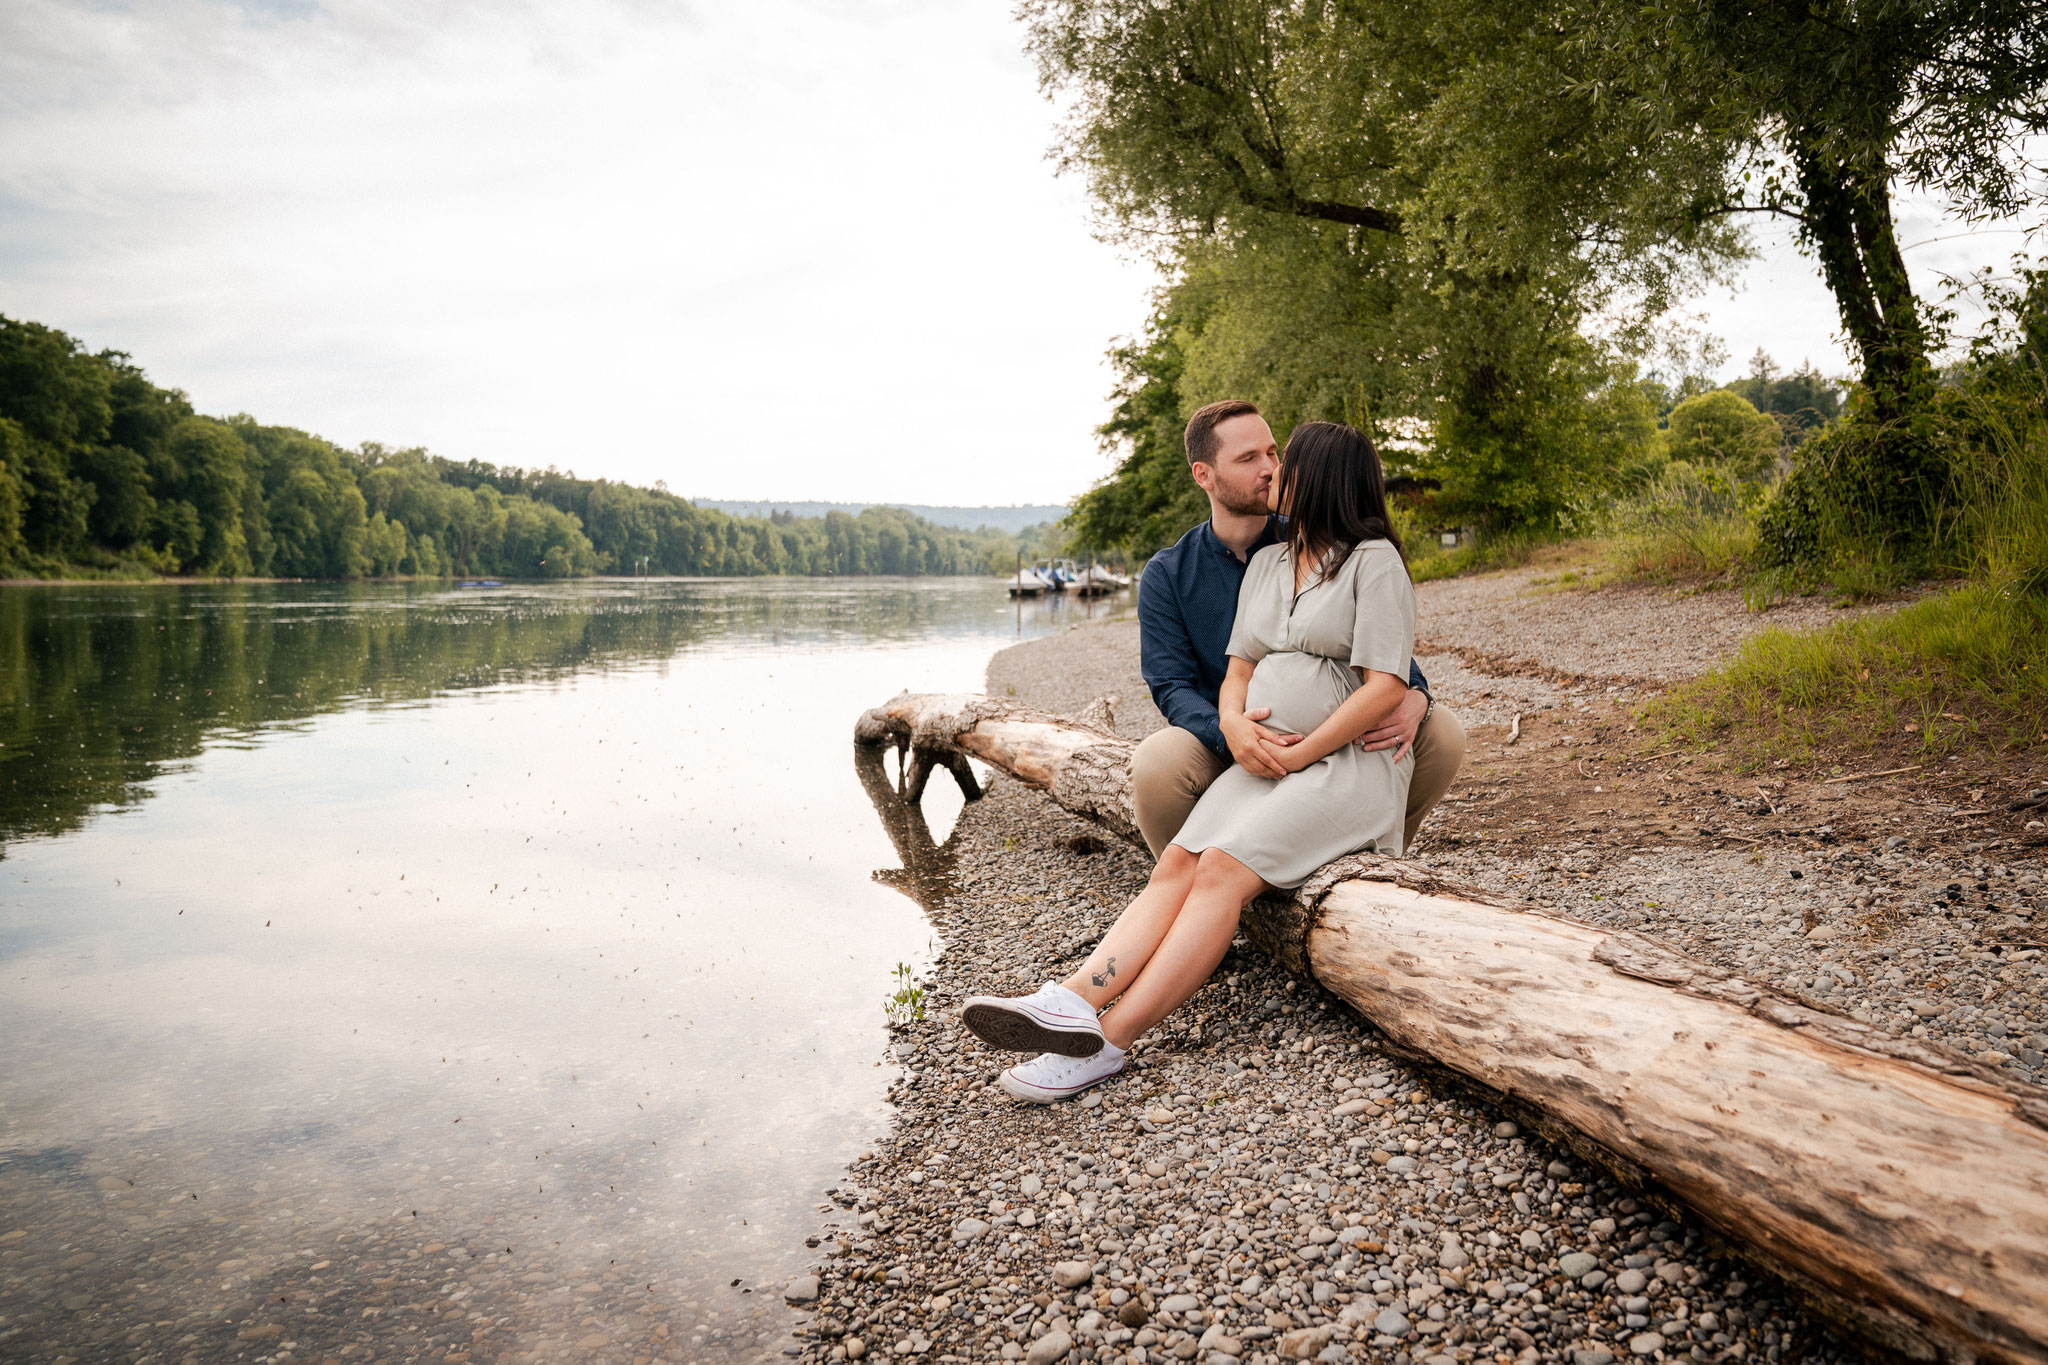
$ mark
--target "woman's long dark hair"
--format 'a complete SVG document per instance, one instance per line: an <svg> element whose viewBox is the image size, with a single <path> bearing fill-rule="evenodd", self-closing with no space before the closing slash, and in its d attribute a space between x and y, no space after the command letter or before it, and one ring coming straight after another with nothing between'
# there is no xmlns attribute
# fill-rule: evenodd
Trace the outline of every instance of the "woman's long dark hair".
<svg viewBox="0 0 2048 1365"><path fill-rule="evenodd" d="M1296 561L1315 565L1318 579L1335 571L1352 548L1362 541L1383 537L1406 557L1388 514L1382 465L1368 437L1351 426L1312 421L1297 426L1290 435L1279 475L1279 506L1287 518L1288 545Z"/></svg>

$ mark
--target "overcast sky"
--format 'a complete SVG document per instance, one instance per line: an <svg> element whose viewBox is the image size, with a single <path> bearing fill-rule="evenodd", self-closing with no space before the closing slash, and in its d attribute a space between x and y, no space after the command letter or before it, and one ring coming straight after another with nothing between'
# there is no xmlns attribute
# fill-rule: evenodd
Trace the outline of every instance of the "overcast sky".
<svg viewBox="0 0 2048 1365"><path fill-rule="evenodd" d="M671 486L688 496L970 503L1063 502L1108 468L1090 433L1107 412L1106 344L1142 325L1152 273L1092 238L1083 187L1045 162L1055 114L1039 95L1007 0L587 0L572 3L10 0L0 7L0 309L133 354L157 382L186 390L200 410L299 426L350 446L365 440ZM1780 235L1738 289L1696 303L1740 373L1754 349L1846 373L1832 300ZM2020 239L2008 233L1918 248L1917 272L2004 262ZM1937 215L1908 218L1907 241L1943 235Z"/></svg>

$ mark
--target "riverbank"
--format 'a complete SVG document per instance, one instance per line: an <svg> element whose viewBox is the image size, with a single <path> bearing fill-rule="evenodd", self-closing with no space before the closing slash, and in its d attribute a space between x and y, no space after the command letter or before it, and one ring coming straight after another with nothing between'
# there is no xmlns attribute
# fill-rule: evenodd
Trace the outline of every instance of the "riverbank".
<svg viewBox="0 0 2048 1365"><path fill-rule="evenodd" d="M1861 1357L1688 1218L1651 1209L1446 1080L1397 1062L1340 1002L1241 948L1168 1026L1139 1045L1127 1074L1072 1106L1017 1106L990 1084L1005 1063L958 1028L952 1013L969 993L1021 991L1072 968L1143 882L1145 862L1031 793L1003 780L961 817L925 899L948 946L925 982L928 1016L899 1035L899 1126L841 1185L813 1310L791 1350L820 1361L884 1353L963 1361L988 1359L1260 1362L1316 1357L1402 1361L1843 1360ZM1545 593L1525 572L1422 586L1423 668L1473 733L1467 768L1424 832L1418 856L1461 878L1599 923L1629 925L1884 1026L1937 1039L2039 1080L2048 1016L2031 906L2041 883L2016 817L1960 767L1830 783L1820 775L1743 780L1712 756L1647 752L1631 712L1659 689L1699 674L1752 633L1782 623L1809 630L1844 616L1811 600L1755 615L1724 595L1682 596L1647 588ZM1118 731L1136 738L1160 723L1138 680L1134 625L1112 621L1003 651L989 665L989 690L1068 712L1115 693Z"/></svg>

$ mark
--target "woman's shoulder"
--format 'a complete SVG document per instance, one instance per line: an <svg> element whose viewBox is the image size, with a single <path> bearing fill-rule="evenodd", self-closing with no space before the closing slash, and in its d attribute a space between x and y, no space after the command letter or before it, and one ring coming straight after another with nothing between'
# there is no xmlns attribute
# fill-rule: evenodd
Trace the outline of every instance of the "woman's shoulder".
<svg viewBox="0 0 2048 1365"><path fill-rule="evenodd" d="M1347 564L1356 571L1403 562L1401 554L1391 541L1382 536L1359 541L1352 549Z"/></svg>

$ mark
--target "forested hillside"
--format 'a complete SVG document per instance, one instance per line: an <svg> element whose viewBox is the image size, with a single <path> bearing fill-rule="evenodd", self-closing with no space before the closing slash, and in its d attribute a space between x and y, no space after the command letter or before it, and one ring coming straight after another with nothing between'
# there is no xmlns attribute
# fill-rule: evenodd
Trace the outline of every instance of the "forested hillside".
<svg viewBox="0 0 2048 1365"><path fill-rule="evenodd" d="M528 471L369 444L352 451L293 428L199 415L183 393L158 387L124 353L88 353L71 336L39 324L0 318L0 577L141 573L335 578L399 575L579 576L594 573L688 575L922 575L996 572L1013 562L1020 540L997 532L961 533L891 507L813 517L732 517L669 492L544 470Z"/></svg>

